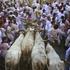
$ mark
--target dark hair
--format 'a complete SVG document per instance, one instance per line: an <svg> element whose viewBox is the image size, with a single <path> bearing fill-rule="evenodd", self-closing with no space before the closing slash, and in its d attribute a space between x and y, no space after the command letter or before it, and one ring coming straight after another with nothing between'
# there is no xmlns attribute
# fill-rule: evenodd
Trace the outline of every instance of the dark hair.
<svg viewBox="0 0 70 70"><path fill-rule="evenodd" d="M49 21L51 19L49 15L47 18Z"/></svg>
<svg viewBox="0 0 70 70"><path fill-rule="evenodd" d="M60 18L62 19L62 23L65 23L65 17L63 16Z"/></svg>
<svg viewBox="0 0 70 70"><path fill-rule="evenodd" d="M16 20L14 16L12 16L12 20L14 24L16 24Z"/></svg>
<svg viewBox="0 0 70 70"><path fill-rule="evenodd" d="M46 2L47 5L50 5L48 4L50 3Z"/></svg>
<svg viewBox="0 0 70 70"><path fill-rule="evenodd" d="M45 9L43 9L43 13L45 13Z"/></svg>
<svg viewBox="0 0 70 70"><path fill-rule="evenodd" d="M38 0L35 2L39 3L39 1Z"/></svg>
<svg viewBox="0 0 70 70"><path fill-rule="evenodd" d="M2 37L2 43L7 42L8 42L8 38L6 37Z"/></svg>
<svg viewBox="0 0 70 70"><path fill-rule="evenodd" d="M66 17L62 16L61 15L61 19L64 19Z"/></svg>
<svg viewBox="0 0 70 70"><path fill-rule="evenodd" d="M11 15L14 13L12 12L8 13Z"/></svg>
<svg viewBox="0 0 70 70"><path fill-rule="evenodd" d="M61 13L65 12L63 11L65 10L61 10Z"/></svg>
<svg viewBox="0 0 70 70"><path fill-rule="evenodd" d="M14 14L16 16L18 16L18 12L15 11Z"/></svg>
<svg viewBox="0 0 70 70"><path fill-rule="evenodd" d="M58 24L55 24L54 27L54 29L58 29Z"/></svg>
<svg viewBox="0 0 70 70"><path fill-rule="evenodd" d="M26 13L28 16L30 14L28 10Z"/></svg>
<svg viewBox="0 0 70 70"><path fill-rule="evenodd" d="M68 5L69 5L69 2L65 3Z"/></svg>
<svg viewBox="0 0 70 70"><path fill-rule="evenodd" d="M26 12L26 8L24 8L23 12L25 13Z"/></svg>
<svg viewBox="0 0 70 70"><path fill-rule="evenodd" d="M57 13L55 13L54 12L53 17L56 18Z"/></svg>

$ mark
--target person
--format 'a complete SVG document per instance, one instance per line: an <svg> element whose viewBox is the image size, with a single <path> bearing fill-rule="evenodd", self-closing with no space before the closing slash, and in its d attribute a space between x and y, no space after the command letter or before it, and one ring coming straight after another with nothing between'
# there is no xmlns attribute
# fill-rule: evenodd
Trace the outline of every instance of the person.
<svg viewBox="0 0 70 70"><path fill-rule="evenodd" d="M49 7L49 3L46 3L45 5L44 3L42 9L45 9L47 15L48 13L49 15L50 8Z"/></svg>
<svg viewBox="0 0 70 70"><path fill-rule="evenodd" d="M4 69L5 61L5 57L7 52L10 47L10 45L8 43L8 38L7 37L3 37L2 39L2 43L0 45L0 64L1 62L0 67L1 70L6 70Z"/></svg>
<svg viewBox="0 0 70 70"><path fill-rule="evenodd" d="M8 43L8 38L7 37L3 37L2 40L3 40L1 44L0 45L0 57L5 57L6 54L8 49L10 48L10 45Z"/></svg>
<svg viewBox="0 0 70 70"><path fill-rule="evenodd" d="M45 29L46 29L48 33L52 30L52 25L49 15L46 20L46 22Z"/></svg>
<svg viewBox="0 0 70 70"><path fill-rule="evenodd" d="M66 51L65 58L65 62L66 60L68 64L65 66L65 70L70 70L70 46Z"/></svg>
<svg viewBox="0 0 70 70"><path fill-rule="evenodd" d="M67 32L67 37L65 43L66 48L69 48L70 42L70 28Z"/></svg>

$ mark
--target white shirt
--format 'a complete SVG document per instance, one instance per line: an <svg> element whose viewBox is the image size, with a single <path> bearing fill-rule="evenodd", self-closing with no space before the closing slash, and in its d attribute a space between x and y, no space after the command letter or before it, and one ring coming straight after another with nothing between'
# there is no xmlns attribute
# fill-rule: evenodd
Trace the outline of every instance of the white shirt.
<svg viewBox="0 0 70 70"><path fill-rule="evenodd" d="M21 23L21 21L20 17L21 19L20 15L16 17L16 23L18 27Z"/></svg>
<svg viewBox="0 0 70 70"><path fill-rule="evenodd" d="M60 12L58 12L57 15L56 20L59 22L61 22L61 17L65 15L64 14Z"/></svg>
<svg viewBox="0 0 70 70"><path fill-rule="evenodd" d="M45 4L43 5L43 9L45 9L46 13L49 13L50 9L49 11L49 6Z"/></svg>
<svg viewBox="0 0 70 70"><path fill-rule="evenodd" d="M65 9L67 10L65 11L70 11L70 6L68 5L66 5Z"/></svg>
<svg viewBox="0 0 70 70"><path fill-rule="evenodd" d="M51 22L47 20L46 23L45 29L49 32L52 30L52 26Z"/></svg>
<svg viewBox="0 0 70 70"><path fill-rule="evenodd" d="M54 7L55 8L58 3L57 1L52 3L52 7Z"/></svg>

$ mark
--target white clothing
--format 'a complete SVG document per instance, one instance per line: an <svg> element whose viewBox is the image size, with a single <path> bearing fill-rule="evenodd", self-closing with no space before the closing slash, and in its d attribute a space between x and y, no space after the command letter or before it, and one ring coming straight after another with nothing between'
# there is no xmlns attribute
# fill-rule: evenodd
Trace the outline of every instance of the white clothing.
<svg viewBox="0 0 70 70"><path fill-rule="evenodd" d="M47 20L46 23L45 29L49 32L52 30L52 26L51 22Z"/></svg>

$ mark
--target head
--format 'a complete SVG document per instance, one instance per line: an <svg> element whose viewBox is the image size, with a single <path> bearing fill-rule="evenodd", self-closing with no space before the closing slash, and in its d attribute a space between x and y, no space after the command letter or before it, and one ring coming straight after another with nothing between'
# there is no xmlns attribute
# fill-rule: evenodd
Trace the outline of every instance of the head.
<svg viewBox="0 0 70 70"><path fill-rule="evenodd" d="M14 14L17 18L18 15L18 12L16 11L15 10Z"/></svg>
<svg viewBox="0 0 70 70"><path fill-rule="evenodd" d="M2 39L2 43L7 43L8 42L8 38L7 37L3 37Z"/></svg>
<svg viewBox="0 0 70 70"><path fill-rule="evenodd" d="M58 25L56 23L54 26L54 29L58 29Z"/></svg>
<svg viewBox="0 0 70 70"><path fill-rule="evenodd" d="M50 22L51 20L50 16L47 16L47 18Z"/></svg>

